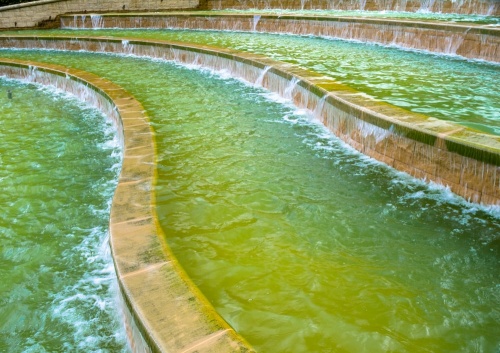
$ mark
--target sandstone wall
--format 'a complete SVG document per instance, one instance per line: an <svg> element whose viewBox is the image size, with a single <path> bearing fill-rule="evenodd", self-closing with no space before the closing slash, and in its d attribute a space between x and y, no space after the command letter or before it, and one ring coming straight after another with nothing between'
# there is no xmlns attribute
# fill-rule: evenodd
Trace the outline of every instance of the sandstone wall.
<svg viewBox="0 0 500 353"><path fill-rule="evenodd" d="M0 28L12 28L33 27L44 21L51 20L61 14L70 13L97 12L128 11L166 10L179 9L193 9L199 7L200 0L42 0L28 3L3 7L0 8Z"/></svg>

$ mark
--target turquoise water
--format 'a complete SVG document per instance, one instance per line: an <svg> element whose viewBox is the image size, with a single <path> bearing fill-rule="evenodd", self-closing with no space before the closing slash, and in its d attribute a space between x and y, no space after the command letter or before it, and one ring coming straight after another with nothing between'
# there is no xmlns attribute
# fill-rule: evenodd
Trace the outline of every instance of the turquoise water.
<svg viewBox="0 0 500 353"><path fill-rule="evenodd" d="M160 30L62 30L49 33L75 36L80 35L91 35L172 40L230 48L264 55L327 75L376 99L384 101L408 110L446 120L450 120L484 132L500 135L500 91L497 86L500 81L500 65L469 61L453 57L432 55L358 43L318 38L283 35L206 31ZM30 32L44 35L48 32Z"/></svg>
<svg viewBox="0 0 500 353"><path fill-rule="evenodd" d="M115 188L120 167L120 151L113 128L99 112L84 106L73 97L38 87L0 78L0 189L0 294L0 352L128 352L125 336L117 306L116 279L107 241L110 202ZM8 100L7 90L11 90L13 98Z"/></svg>
<svg viewBox="0 0 500 353"><path fill-rule="evenodd" d="M235 80L214 78L211 73L185 69L168 63L101 54L3 50L0 55L57 63L88 70L115 81L133 94L142 102L150 117L157 137L159 178L156 190L161 225L174 252L189 274L221 315L260 352L468 352L475 351L494 352L499 350L500 312L500 214L498 208L484 208L466 203L443 188L424 184L373 161L344 145L308 116L260 89L252 88Z"/></svg>

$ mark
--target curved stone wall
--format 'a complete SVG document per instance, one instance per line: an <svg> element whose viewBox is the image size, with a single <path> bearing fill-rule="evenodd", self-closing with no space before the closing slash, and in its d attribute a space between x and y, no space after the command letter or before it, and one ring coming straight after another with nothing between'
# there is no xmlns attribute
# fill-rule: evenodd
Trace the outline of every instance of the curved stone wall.
<svg viewBox="0 0 500 353"><path fill-rule="evenodd" d="M203 46L161 41L106 38L66 38L17 36L13 37L0 37L0 47L8 47L71 50L82 50L143 56L162 59L224 71L253 83L257 82L264 87L292 100L298 107L308 109L337 136L358 150L397 169L421 179L448 186L452 191L470 201L487 205L500 205L500 137L478 132L456 124L413 113L382 102L372 101L353 90L319 74L298 68L290 64L277 62L256 54L242 53L227 49L213 49Z"/></svg>
<svg viewBox="0 0 500 353"><path fill-rule="evenodd" d="M54 65L2 59L0 63L0 75L55 87L73 94L85 102L99 109L114 122L123 147L123 160L121 173L112 204L110 220L110 243L118 280L127 309L129 341L134 352L252 352L251 348L215 311L186 275L165 243L165 239L157 220L153 188L156 172L156 154L153 134L147 117L141 104L122 88L105 79L83 71Z"/></svg>
<svg viewBox="0 0 500 353"><path fill-rule="evenodd" d="M162 10L183 9L193 9L198 8L200 4L199 0L99 0L41 0L20 4L0 7L0 28L13 28L34 27L39 25L43 22L52 20L62 14L68 13L126 11Z"/></svg>
<svg viewBox="0 0 500 353"><path fill-rule="evenodd" d="M477 59L500 63L500 29L485 25L443 23L402 20L315 16L231 14L194 13L146 14L73 15L61 16L61 28L161 28L221 30L240 31L253 31L275 33L287 33L299 35L315 35L395 46L412 49L423 50L434 53L457 55L471 59Z"/></svg>

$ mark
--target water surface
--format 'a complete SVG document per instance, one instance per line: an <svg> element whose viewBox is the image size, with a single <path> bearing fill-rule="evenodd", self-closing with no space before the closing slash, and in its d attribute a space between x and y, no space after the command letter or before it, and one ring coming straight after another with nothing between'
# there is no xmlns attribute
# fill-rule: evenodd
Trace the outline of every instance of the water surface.
<svg viewBox="0 0 500 353"><path fill-rule="evenodd" d="M110 202L116 185L120 164L120 153L113 128L98 111L85 107L73 97L38 87L0 78L0 216L0 352L128 352L125 335L117 305L116 278L107 240ZM8 99L7 90L12 92L12 99Z"/></svg>

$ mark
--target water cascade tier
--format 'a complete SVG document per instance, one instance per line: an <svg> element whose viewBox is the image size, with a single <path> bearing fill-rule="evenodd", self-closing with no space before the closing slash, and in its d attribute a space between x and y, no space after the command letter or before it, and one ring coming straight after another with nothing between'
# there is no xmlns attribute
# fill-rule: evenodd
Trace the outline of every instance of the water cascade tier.
<svg viewBox="0 0 500 353"><path fill-rule="evenodd" d="M500 63L500 29L486 25L449 23L394 19L382 19L347 17L309 16L289 14L255 14L199 13L147 14L66 15L61 17L61 28L81 28L101 29L105 28L192 29L235 31L250 31L304 35L311 35L359 41L426 51L439 54L456 55L471 59L478 59Z"/></svg>
<svg viewBox="0 0 500 353"><path fill-rule="evenodd" d="M290 98L300 107L316 112L317 118L334 133L362 152L421 179L432 180L450 187L453 191L471 201L486 204L498 204L500 195L499 180L499 137L482 134L454 124L411 113L386 104L368 99L326 77L303 70L293 69L293 75L287 64L281 64L253 54L242 54L220 49L214 50L192 45L186 46L170 43L153 43L141 41L93 38L48 38L19 37L14 41L7 39L0 44L4 47L48 48L70 50L82 50L131 54L171 60L218 69L226 68L232 75L242 77L253 83L267 65L274 69L267 71L262 83L264 87Z"/></svg>
<svg viewBox="0 0 500 353"><path fill-rule="evenodd" d="M60 16L62 30L5 32L0 37L0 74L34 84L50 85L69 92L102 111L114 125L124 158L110 210L97 211L105 217L110 213L109 229L112 254L122 297L123 318L132 352L286 352L303 353L324 351L384 353L390 351L409 353L499 350L500 308L500 127L498 82L500 57L499 2L487 0L384 1L374 0L205 0L198 8L228 10L167 13L75 14ZM89 338L84 324L78 332L80 345L65 344L65 350L125 350L123 332L109 316L109 299L96 296L92 311L106 312L103 332ZM60 350L61 346L50 346L51 333L30 331L11 309L0 349ZM59 315L84 297L72 292L93 287L87 284L74 287L55 310ZM29 278L6 301L14 301L31 286ZM29 205L17 202L9 211L28 213ZM84 246L87 262L103 262ZM102 337L117 329L111 349ZM22 257L11 250L6 259L14 263ZM13 102L11 89L5 98L9 110ZM64 340L65 331L55 335Z"/></svg>
<svg viewBox="0 0 500 353"><path fill-rule="evenodd" d="M214 0L207 0L207 8L211 10L232 9L291 9L295 10L314 9L346 10L369 11L393 11L450 13L477 14L496 16L500 15L500 5L498 1L492 0L329 0L325 1L319 0Z"/></svg>
<svg viewBox="0 0 500 353"><path fill-rule="evenodd" d="M53 34L69 36L93 35L155 40L182 41L204 45L241 50L252 53L257 53L311 70L342 83L376 100L380 100L416 113L421 113L434 118L450 121L491 134L500 135L500 120L498 114L500 107L500 92L497 88L500 77L499 67L495 64L463 60L459 58L442 56L438 57L390 48L321 38L232 32L177 30L114 30L53 30ZM32 35L44 35L38 31L30 31Z"/></svg>
<svg viewBox="0 0 500 353"><path fill-rule="evenodd" d="M2 63L0 70L1 107L0 152L0 269L2 299L0 303L0 352L93 351L97 345L118 352L126 352L127 346L118 300L116 277L108 245L108 226L110 207L120 168L121 144L112 118L116 116L109 102L84 84L67 78L65 67L56 75L51 75L32 66L6 66ZM50 83L50 89L41 83Z"/></svg>

